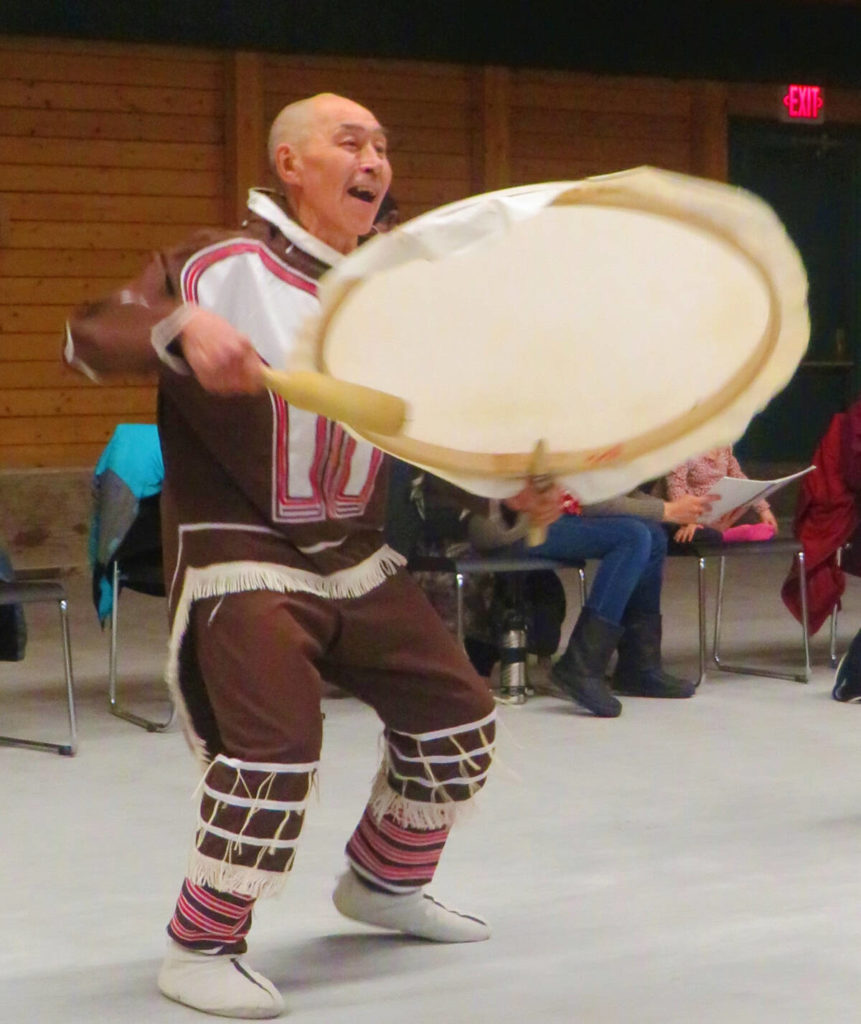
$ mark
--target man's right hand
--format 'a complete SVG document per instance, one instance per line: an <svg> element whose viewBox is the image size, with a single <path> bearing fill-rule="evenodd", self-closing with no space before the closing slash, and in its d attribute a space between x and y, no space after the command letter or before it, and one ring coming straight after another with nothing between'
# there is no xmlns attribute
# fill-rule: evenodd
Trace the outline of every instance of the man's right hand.
<svg viewBox="0 0 861 1024"><path fill-rule="evenodd" d="M703 516L707 514L713 502L717 499L717 495L709 495L699 496L686 494L677 499L665 502L664 509L664 521L681 524L689 524L699 522Z"/></svg>
<svg viewBox="0 0 861 1024"><path fill-rule="evenodd" d="M235 329L227 320L207 310L197 308L181 331L182 354L200 384L208 391L222 395L258 393L264 389L261 372L263 363L248 338Z"/></svg>

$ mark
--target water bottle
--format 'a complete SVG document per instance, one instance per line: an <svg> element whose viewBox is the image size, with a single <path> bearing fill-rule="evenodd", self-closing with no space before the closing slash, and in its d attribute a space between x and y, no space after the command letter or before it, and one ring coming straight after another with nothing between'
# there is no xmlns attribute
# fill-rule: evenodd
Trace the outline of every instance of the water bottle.
<svg viewBox="0 0 861 1024"><path fill-rule="evenodd" d="M526 702L527 688L526 667L527 645L525 624L517 614L507 615L503 625L500 647L500 681L501 699L507 704L522 704Z"/></svg>

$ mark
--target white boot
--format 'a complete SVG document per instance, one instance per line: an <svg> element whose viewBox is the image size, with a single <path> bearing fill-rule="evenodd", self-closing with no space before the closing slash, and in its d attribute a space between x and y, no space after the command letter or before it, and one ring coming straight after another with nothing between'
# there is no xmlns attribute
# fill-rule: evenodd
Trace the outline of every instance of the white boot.
<svg viewBox="0 0 861 1024"><path fill-rule="evenodd" d="M199 952L185 948L171 940L158 977L158 986L161 992L170 999L210 1014L227 1017L260 1019L279 1016L284 1008L283 998L273 984L259 973L251 969L236 955Z"/></svg>
<svg viewBox="0 0 861 1024"><path fill-rule="evenodd" d="M340 879L333 894L334 905L341 914L351 919L434 941L448 943L483 941L490 937L489 926L481 919L446 907L421 890L405 895L392 895L375 891L362 883L354 871L348 870Z"/></svg>

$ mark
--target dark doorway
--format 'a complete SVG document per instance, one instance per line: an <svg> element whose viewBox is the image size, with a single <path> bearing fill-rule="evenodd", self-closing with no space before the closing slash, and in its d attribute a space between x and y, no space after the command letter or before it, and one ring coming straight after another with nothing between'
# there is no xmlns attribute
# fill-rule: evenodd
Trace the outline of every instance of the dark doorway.
<svg viewBox="0 0 861 1024"><path fill-rule="evenodd" d="M789 384L752 422L735 449L744 463L807 463L834 413L845 409L859 391L861 275L861 129L839 126L800 126L737 120L730 125L729 180L762 196L773 206L800 252L808 274L811 338L806 357Z"/></svg>

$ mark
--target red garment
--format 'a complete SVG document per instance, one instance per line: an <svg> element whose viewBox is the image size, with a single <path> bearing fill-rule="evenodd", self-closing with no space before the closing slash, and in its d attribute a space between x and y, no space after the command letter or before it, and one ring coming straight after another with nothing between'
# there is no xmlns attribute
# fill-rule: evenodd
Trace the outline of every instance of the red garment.
<svg viewBox="0 0 861 1024"><path fill-rule="evenodd" d="M582 514L582 507L580 502L572 495L566 491L562 494L561 505L562 514L578 516Z"/></svg>
<svg viewBox="0 0 861 1024"><path fill-rule="evenodd" d="M844 556L842 567L837 565L837 552L858 533L861 540L857 502L861 483L861 400L845 412L834 416L813 457L816 469L803 478L794 521L794 534L804 547L807 586L809 630L812 635L819 630L839 601L845 587L845 570L861 576L861 554L858 543L853 544L853 552ZM794 561L782 588L782 598L791 613L800 621L801 617L800 592L797 563Z"/></svg>

